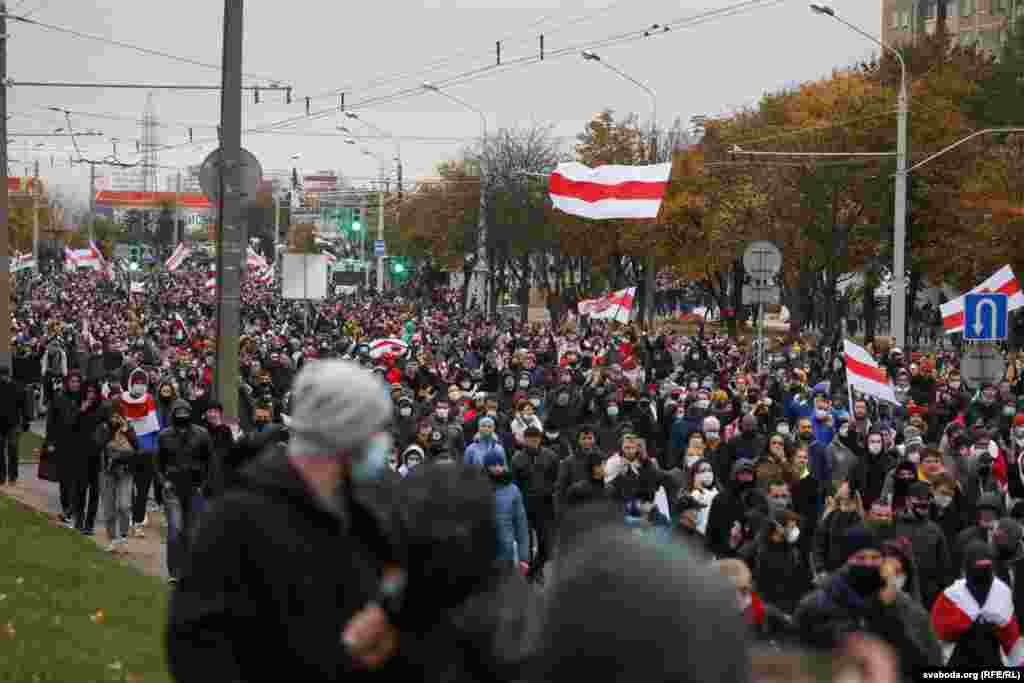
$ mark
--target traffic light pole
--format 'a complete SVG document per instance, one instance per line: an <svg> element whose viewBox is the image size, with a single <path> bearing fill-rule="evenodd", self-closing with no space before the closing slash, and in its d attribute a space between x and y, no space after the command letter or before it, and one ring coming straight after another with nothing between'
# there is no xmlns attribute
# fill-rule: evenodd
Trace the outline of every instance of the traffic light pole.
<svg viewBox="0 0 1024 683"><path fill-rule="evenodd" d="M239 419L239 338L241 310L241 286L242 266L246 243L245 228L241 221L241 116L244 0L224 0L223 70L221 112L221 133L222 165L220 169L220 231L217 244L218 283L216 387L226 421L235 422Z"/></svg>

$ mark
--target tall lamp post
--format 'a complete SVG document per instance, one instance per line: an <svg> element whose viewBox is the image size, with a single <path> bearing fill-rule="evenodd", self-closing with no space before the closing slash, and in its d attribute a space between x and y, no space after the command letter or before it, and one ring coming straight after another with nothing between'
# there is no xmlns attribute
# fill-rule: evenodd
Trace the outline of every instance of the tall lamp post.
<svg viewBox="0 0 1024 683"><path fill-rule="evenodd" d="M379 169L378 188L378 231L377 240L383 243L384 237L384 164L382 159L367 148L361 148L362 153L373 158L377 161ZM384 288L384 267L385 257L382 255L377 255L378 264L377 273L377 289L378 293L382 293ZM366 274L367 286L369 286L369 272L367 269Z"/></svg>
<svg viewBox="0 0 1024 683"><path fill-rule="evenodd" d="M657 156L656 131L657 109L657 95L649 86L609 63L593 51L585 50L581 54L584 60L597 63L610 71L641 89L650 97L652 105L651 135L648 156L650 163L656 162ZM656 267L655 259L653 253L646 257L644 266L645 274L645 281L644 318L649 324L653 322L654 302L654 292L656 285L655 271Z"/></svg>
<svg viewBox="0 0 1024 683"><path fill-rule="evenodd" d="M833 8L823 5L811 4L810 8L815 13L832 18L848 28L878 45L884 50L895 56L899 63L901 71L901 81L897 107L897 167L895 179L893 280L891 310L891 330L897 346L904 348L906 341L906 289L905 270L907 195L908 121L909 105L907 85L907 72L904 58L900 51L876 37L838 16Z"/></svg>
<svg viewBox="0 0 1024 683"><path fill-rule="evenodd" d="M480 167L480 196L478 226L478 239L476 260L475 275L479 280L479 289L482 299L482 306L485 316L490 316L490 307L489 270L487 260L487 235L486 214L487 206L485 180L486 176L485 161L487 138L487 122L486 117L482 111L461 99L442 90L436 85L429 83L424 83L422 88L443 96L471 111L476 113L480 117L482 128Z"/></svg>

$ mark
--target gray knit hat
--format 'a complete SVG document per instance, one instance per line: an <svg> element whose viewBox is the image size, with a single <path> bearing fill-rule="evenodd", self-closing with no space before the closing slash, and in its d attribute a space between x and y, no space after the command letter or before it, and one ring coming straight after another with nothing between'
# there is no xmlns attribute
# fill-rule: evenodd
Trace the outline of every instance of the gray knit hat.
<svg viewBox="0 0 1024 683"><path fill-rule="evenodd" d="M336 360L308 362L295 378L292 394L292 411L289 428L291 435L288 451L294 455L329 455L358 448L367 442L371 436L385 429L392 419L392 405L387 386L380 377L352 362Z"/></svg>

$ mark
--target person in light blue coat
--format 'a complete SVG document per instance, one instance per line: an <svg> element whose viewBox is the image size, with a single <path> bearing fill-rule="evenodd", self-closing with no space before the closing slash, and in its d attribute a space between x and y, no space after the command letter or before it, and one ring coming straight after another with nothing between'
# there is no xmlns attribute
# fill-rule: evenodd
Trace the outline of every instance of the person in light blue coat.
<svg viewBox="0 0 1024 683"><path fill-rule="evenodd" d="M520 571L524 572L528 569L529 545L528 521L521 491L513 481L503 454L492 449L484 458L484 467L495 488L496 516L498 538L497 561L502 564L506 563L516 565Z"/></svg>
<svg viewBox="0 0 1024 683"><path fill-rule="evenodd" d="M482 417L478 423L478 431L472 443L467 448L464 455L464 464L484 467L486 455L497 453L503 462L507 462L505 451L495 433L495 420L490 417Z"/></svg>

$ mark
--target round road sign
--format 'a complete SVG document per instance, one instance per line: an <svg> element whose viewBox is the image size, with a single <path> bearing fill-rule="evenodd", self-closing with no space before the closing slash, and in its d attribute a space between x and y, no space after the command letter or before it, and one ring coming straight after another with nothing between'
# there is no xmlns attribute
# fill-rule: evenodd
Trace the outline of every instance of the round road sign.
<svg viewBox="0 0 1024 683"><path fill-rule="evenodd" d="M756 280L766 280L779 272L782 265L782 253L774 244L764 241L758 241L749 245L743 254L743 262L745 270Z"/></svg>
<svg viewBox="0 0 1024 683"><path fill-rule="evenodd" d="M233 189L240 193L243 202L254 201L262 176L262 167L256 157L243 148L240 155L241 173L241 186ZM207 156L203 162L200 171L200 184L203 191L211 202L220 202L220 174L223 151L219 148ZM232 188L226 188L230 192Z"/></svg>

